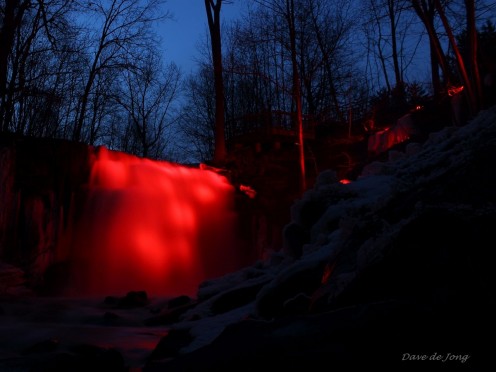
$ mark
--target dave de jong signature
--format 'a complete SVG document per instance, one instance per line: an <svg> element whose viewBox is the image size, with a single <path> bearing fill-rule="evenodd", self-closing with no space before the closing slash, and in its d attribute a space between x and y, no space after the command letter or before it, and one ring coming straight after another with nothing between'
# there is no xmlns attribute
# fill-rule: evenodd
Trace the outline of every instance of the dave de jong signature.
<svg viewBox="0 0 496 372"><path fill-rule="evenodd" d="M443 362L452 361L456 361L464 363L470 358L470 354L455 354L451 353L443 354L436 353L430 354L418 354L402 353L402 361L438 361Z"/></svg>

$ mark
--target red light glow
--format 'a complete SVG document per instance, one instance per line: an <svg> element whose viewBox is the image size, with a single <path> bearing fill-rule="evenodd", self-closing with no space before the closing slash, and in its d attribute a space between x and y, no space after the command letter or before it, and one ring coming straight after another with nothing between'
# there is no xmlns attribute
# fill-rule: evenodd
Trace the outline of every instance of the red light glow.
<svg viewBox="0 0 496 372"><path fill-rule="evenodd" d="M376 154L386 151L395 145L403 142L409 139L411 134L414 130L413 122L410 114L407 114L399 119L394 126L388 127L371 135L368 139L368 143L367 145L369 153Z"/></svg>
<svg viewBox="0 0 496 372"><path fill-rule="evenodd" d="M254 199L255 198L257 194L255 190L250 186L244 185L240 185L239 187L240 191L246 194L250 199Z"/></svg>
<svg viewBox="0 0 496 372"><path fill-rule="evenodd" d="M448 95L451 97L456 95L460 93L464 90L464 85L457 87L456 86L452 86L448 88Z"/></svg>
<svg viewBox="0 0 496 372"><path fill-rule="evenodd" d="M192 169L169 163L152 161L101 148L97 152L93 161L86 206L74 228L70 241L72 260L75 264L75 280L71 285L77 293L105 294L135 290L146 290L152 293L168 295L188 294L194 296L198 285L202 280L227 273L239 266L234 241L235 214L233 210L234 189L223 176L207 170Z"/></svg>

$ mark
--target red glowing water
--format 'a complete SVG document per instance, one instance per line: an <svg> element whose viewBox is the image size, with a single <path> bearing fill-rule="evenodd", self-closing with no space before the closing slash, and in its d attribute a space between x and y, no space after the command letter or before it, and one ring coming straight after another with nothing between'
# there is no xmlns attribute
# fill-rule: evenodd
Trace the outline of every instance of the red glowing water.
<svg viewBox="0 0 496 372"><path fill-rule="evenodd" d="M75 277L72 285L79 293L104 294L140 290L162 295L195 294L198 285L202 280L227 273L239 265L234 241L235 215L233 208L234 190L225 177L210 171L189 168L170 163L153 161L101 148L96 154L93 163L86 205L73 233L73 257Z"/></svg>

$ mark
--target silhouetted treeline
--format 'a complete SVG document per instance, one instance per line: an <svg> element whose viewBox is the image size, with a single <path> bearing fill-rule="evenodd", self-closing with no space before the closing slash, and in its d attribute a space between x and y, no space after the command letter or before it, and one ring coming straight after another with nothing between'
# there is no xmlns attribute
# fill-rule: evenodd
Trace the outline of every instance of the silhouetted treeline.
<svg viewBox="0 0 496 372"><path fill-rule="evenodd" d="M390 124L417 105L430 101L450 106L450 93L453 88L464 86L462 101L468 116L474 115L478 110L494 102L494 81L496 40L493 24L495 5L485 1L477 2L477 9L473 1L403 0L326 1L322 0L255 0L245 7L243 16L235 22L222 26L226 136L228 140L265 124L252 120L256 116L265 117L267 112L284 112L297 118L297 103L295 99L294 76L298 75L302 114L316 124L329 128L325 132L348 134L351 127L369 120ZM204 159L212 159L214 151L215 111L215 94L210 50L207 44L198 71L186 80L186 99L181 118L182 128L189 142L194 144L194 156ZM294 20L294 48L288 20ZM296 71L292 59L292 48L296 50ZM454 51L457 46L463 52L460 60ZM470 28L474 19L478 29ZM451 32L459 38L448 38Z"/></svg>
<svg viewBox="0 0 496 372"><path fill-rule="evenodd" d="M1 3L0 104L0 126L2 131L32 136L66 138L93 144L100 144L145 156L163 157L167 148L168 128L171 124L170 103L176 98L179 81L179 69L173 65L164 65L159 57L158 42L153 31L154 23L168 16L161 0L6 0Z"/></svg>
<svg viewBox="0 0 496 372"><path fill-rule="evenodd" d="M469 117L495 101L495 66L496 34L494 26L495 4L485 1L399 0L328 1L322 0L257 0L245 3L242 16L234 22L221 24L224 128L226 140L247 132L261 123L248 119L272 112L286 112L296 124L299 116L312 119L315 124L329 127L331 132L347 132L352 125L367 120L393 120L415 104L426 99L449 100L448 93L463 85L464 103ZM0 6L0 131L32 136L65 138L108 147L150 157L182 159L176 153L181 149L183 158L203 160L213 159L216 109L213 67L210 44L198 52L199 65L195 73L181 81L179 68L163 61L155 33L158 21L169 17L167 1L155 0L1 0ZM179 115L172 108L177 103L182 103ZM224 1L225 7L234 1ZM179 101L180 87L183 99Z"/></svg>

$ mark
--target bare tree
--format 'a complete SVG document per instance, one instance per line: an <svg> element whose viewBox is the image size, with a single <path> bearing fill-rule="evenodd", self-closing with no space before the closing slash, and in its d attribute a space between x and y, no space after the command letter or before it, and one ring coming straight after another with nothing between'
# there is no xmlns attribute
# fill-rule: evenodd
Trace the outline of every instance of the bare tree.
<svg viewBox="0 0 496 372"><path fill-rule="evenodd" d="M124 110L128 125L123 140L123 150L145 157L159 158L163 156L167 138L166 130L171 127L173 121L171 115L173 103L177 97L180 78L179 70L176 65L171 64L164 68L159 62L157 57L150 53L135 69L126 71L124 75L121 88L118 95L113 97Z"/></svg>
<svg viewBox="0 0 496 372"><path fill-rule="evenodd" d="M388 94L390 94L392 90L390 81L389 76L389 71L386 64L386 57L384 54L384 45L383 47L384 39L381 18L379 14L379 9L377 6L375 1L371 0L370 3L370 13L373 17L374 24L369 28L372 30L366 30L368 38L368 41L372 44L373 48L373 54L377 53L379 62L381 69L384 81Z"/></svg>
<svg viewBox="0 0 496 372"><path fill-rule="evenodd" d="M438 96L442 90L441 83L438 72L440 66L444 78L447 84L451 84L453 80L452 74L449 68L446 56L443 50L439 36L435 26L435 22L436 8L434 0L412 0L412 4L413 8L426 28L430 43L431 69L433 87L435 96Z"/></svg>
<svg viewBox="0 0 496 372"><path fill-rule="evenodd" d="M292 76L292 97L295 110L295 118L299 155L299 161L300 171L299 175L300 181L300 191L306 190L306 174L305 163L304 140L303 115L302 108L301 83L298 61L296 18L296 9L294 0L256 0L257 3L272 10L273 13L283 19L287 28L287 37L290 56Z"/></svg>
<svg viewBox="0 0 496 372"><path fill-rule="evenodd" d="M133 67L129 64L130 56L139 59L141 49L151 42L152 33L150 28L153 22L162 19L165 15L157 11L162 0L154 0L143 2L139 0L98 0L94 2L89 2L84 8L90 18L102 21L95 41L95 45L90 48L91 54L85 80L84 88L82 92L76 120L72 136L74 140L81 140L87 114L88 106L97 76L105 70L121 71Z"/></svg>
<svg viewBox="0 0 496 372"><path fill-rule="evenodd" d="M204 162L212 159L214 154L215 142L214 138L216 126L215 123L215 89L211 77L211 69L208 63L200 66L197 72L186 79L185 86L185 104L182 106L180 118L180 129L186 142L183 146L183 151L188 162Z"/></svg>
<svg viewBox="0 0 496 372"><path fill-rule="evenodd" d="M30 3L16 13L18 18L10 48L1 49L4 58L8 53L7 65L3 64L2 69L6 69L2 74L3 78L0 108L2 125L2 130L9 130L32 135L54 135L58 126L58 113L61 107L61 101L58 89L66 74L66 66L61 62L66 60L69 53L67 48L73 35L69 20L69 16L74 7L72 0L37 0ZM47 122L47 128L43 127L45 118ZM9 32L3 32L2 39Z"/></svg>
<svg viewBox="0 0 496 372"><path fill-rule="evenodd" d="M5 0L5 5L2 10L2 25L0 29L0 101L0 128L5 131L8 130L8 122L5 118L5 104L7 91L8 71L8 61L15 43L16 33L21 26L24 14L30 5L30 0Z"/></svg>
<svg viewBox="0 0 496 372"><path fill-rule="evenodd" d="M478 110L477 106L478 106L477 98L474 91L474 87L472 82L469 78L467 69L462 55L458 47L455 36L451 27L448 20L443 7L439 0L434 0L436 9L440 17L443 24L445 30L447 34L452 48L455 55L458 67L458 70L462 78L468 98L471 114L475 114ZM473 15L473 16L475 20L475 15ZM475 8L472 9L475 11ZM472 50L472 47L469 48Z"/></svg>
<svg viewBox="0 0 496 372"><path fill-rule="evenodd" d="M339 102L338 95L336 69L333 60L337 59L335 55L340 48L350 29L350 23L339 13L346 9L346 3L338 2L335 9L328 8L322 0L310 0L309 5L309 14L315 37L327 77L324 82L325 86L328 86L330 98L333 105L336 116L340 121L344 120L341 106ZM338 16L333 18L330 13Z"/></svg>
<svg viewBox="0 0 496 372"><path fill-rule="evenodd" d="M205 7L207 15L210 37L212 53L212 58L214 74L215 98L215 145L213 161L219 165L224 163L226 156L225 133L225 101L223 76L222 55L221 19L220 17L223 0L205 0Z"/></svg>
<svg viewBox="0 0 496 372"><path fill-rule="evenodd" d="M466 21L467 27L467 41L469 46L468 55L468 59L470 80L474 86L473 91L474 97L476 101L475 109L480 109L480 102L483 102L483 96L480 72L479 71L478 48L478 38L476 24L476 17L475 0L465 0Z"/></svg>
<svg viewBox="0 0 496 372"><path fill-rule="evenodd" d="M255 114L270 110L291 111L291 99L287 99L288 93L291 94L291 72L288 49L285 43L286 37L285 23L281 23L281 18L263 6L251 10L247 17L232 27L227 47L228 54L226 64L229 89L229 98L225 101L230 105L227 111L232 118Z"/></svg>
<svg viewBox="0 0 496 372"><path fill-rule="evenodd" d="M302 192L306 189L306 173L305 164L304 141L303 116L302 110L301 89L300 75L298 65L296 43L296 24L295 17L296 17L294 0L286 0L286 11L285 16L289 30L289 34L291 58L293 77L293 98L296 108L296 117L298 137L299 160L300 166L300 188Z"/></svg>
<svg viewBox="0 0 496 372"><path fill-rule="evenodd" d="M407 71L416 56L417 50L422 40L423 35L416 36L418 30L414 28L416 26L415 21L419 18L411 11L411 5L409 1L405 0L369 0L366 6L366 34L368 38L368 42L374 46L373 54L377 53L377 57L388 93L402 106L406 102ZM393 78L388 75L392 74Z"/></svg>

